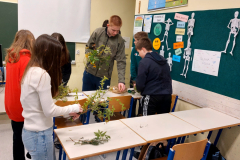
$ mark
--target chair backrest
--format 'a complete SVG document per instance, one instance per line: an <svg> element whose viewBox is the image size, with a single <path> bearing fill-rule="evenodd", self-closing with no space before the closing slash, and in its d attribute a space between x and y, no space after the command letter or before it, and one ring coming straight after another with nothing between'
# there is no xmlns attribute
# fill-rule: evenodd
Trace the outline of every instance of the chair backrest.
<svg viewBox="0 0 240 160"><path fill-rule="evenodd" d="M171 107L170 111L173 112L174 112L178 98L179 97L175 94L170 95L172 96L171 103Z"/></svg>
<svg viewBox="0 0 240 160"><path fill-rule="evenodd" d="M173 146L172 149L175 151L174 158L173 160L201 160L203 157L206 146L208 142L208 139L206 139L199 141L195 142L179 144Z"/></svg>
<svg viewBox="0 0 240 160"><path fill-rule="evenodd" d="M130 106L131 102L132 96L128 95L130 96L122 96L114 97L110 97L111 101L110 99L108 108L111 109L112 109L112 105L115 109L114 112L119 112L124 111L130 109L131 105ZM124 104L124 110L122 110L122 105L120 103Z"/></svg>
<svg viewBox="0 0 240 160"><path fill-rule="evenodd" d="M55 103L57 106L61 106L62 107L75 104L75 101L68 101L64 102L64 101L59 100ZM79 103L82 107L84 104L87 100L86 97L85 99L78 100ZM86 111L82 113L88 112Z"/></svg>

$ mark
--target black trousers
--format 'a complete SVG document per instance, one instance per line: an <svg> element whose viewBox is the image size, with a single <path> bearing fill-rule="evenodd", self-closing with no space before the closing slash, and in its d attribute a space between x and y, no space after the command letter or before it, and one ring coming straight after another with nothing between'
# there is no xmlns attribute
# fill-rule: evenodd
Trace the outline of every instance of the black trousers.
<svg viewBox="0 0 240 160"><path fill-rule="evenodd" d="M22 140L22 131L24 122L16 122L12 120L11 122L13 133L13 159L16 160L25 160L25 155L24 146Z"/></svg>
<svg viewBox="0 0 240 160"><path fill-rule="evenodd" d="M141 100L140 99L141 107L141 111L140 109L142 115L144 116L157 114L168 113L170 112L171 104L171 94L169 95L147 95L143 96Z"/></svg>
<svg viewBox="0 0 240 160"><path fill-rule="evenodd" d="M136 108L137 100L134 100L133 103L132 110L131 117L136 117ZM131 76L130 79L130 88L133 88L133 81Z"/></svg>

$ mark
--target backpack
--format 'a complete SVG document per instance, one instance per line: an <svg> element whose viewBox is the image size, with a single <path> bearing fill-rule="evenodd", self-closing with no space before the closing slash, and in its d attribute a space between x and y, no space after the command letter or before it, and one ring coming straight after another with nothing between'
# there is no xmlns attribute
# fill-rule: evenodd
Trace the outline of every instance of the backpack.
<svg viewBox="0 0 240 160"><path fill-rule="evenodd" d="M161 143L159 143L155 146L150 146L148 150L147 149L147 153L145 159L145 160L149 160L159 158L164 157L166 156L165 151L165 149L163 143L159 142ZM158 147L161 145L161 148Z"/></svg>
<svg viewBox="0 0 240 160"><path fill-rule="evenodd" d="M210 147L207 158L207 160L226 160L221 154L219 149L213 144L211 144Z"/></svg>

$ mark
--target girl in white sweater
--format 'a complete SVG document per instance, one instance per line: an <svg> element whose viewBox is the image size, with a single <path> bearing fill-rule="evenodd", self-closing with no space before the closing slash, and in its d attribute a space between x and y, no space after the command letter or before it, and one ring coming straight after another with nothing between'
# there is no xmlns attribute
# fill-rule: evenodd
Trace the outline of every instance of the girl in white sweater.
<svg viewBox="0 0 240 160"><path fill-rule="evenodd" d="M52 98L56 96L58 92L58 87L61 82L61 67L60 63L62 46L56 39L48 35L40 35L36 40L33 51L32 56L25 70L24 74L22 78L21 87L21 101L23 109L22 114L24 118L24 126L23 130L22 135L23 142L25 147L29 152L33 160L42 160L44 159L51 160L55 159L54 152L52 132L53 133L53 117L63 115L70 115L75 117L73 118L79 118L77 113L83 111L79 104L70 105L65 107L60 107L55 105Z"/></svg>

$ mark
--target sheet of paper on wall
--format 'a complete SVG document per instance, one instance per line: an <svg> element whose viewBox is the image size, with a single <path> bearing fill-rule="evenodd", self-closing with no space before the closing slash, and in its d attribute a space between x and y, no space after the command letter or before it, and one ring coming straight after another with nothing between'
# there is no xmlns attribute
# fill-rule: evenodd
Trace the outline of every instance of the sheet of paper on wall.
<svg viewBox="0 0 240 160"><path fill-rule="evenodd" d="M180 13L175 13L175 15L174 19L179 20L185 22L187 22L189 17L188 15L178 14Z"/></svg>
<svg viewBox="0 0 240 160"><path fill-rule="evenodd" d="M175 54L178 55L182 53L182 52L181 48L179 48L175 50Z"/></svg>
<svg viewBox="0 0 240 160"><path fill-rule="evenodd" d="M185 28L185 22L179 21L177 23L177 28Z"/></svg>
<svg viewBox="0 0 240 160"><path fill-rule="evenodd" d="M122 37L125 41L125 48L129 48L130 44L130 37Z"/></svg>
<svg viewBox="0 0 240 160"><path fill-rule="evenodd" d="M144 24L143 31L149 33L150 33L152 21L152 15L145 15L144 20Z"/></svg>
<svg viewBox="0 0 240 160"><path fill-rule="evenodd" d="M176 35L176 42L182 42L183 35L182 37L182 35L178 35L177 37Z"/></svg>
<svg viewBox="0 0 240 160"><path fill-rule="evenodd" d="M192 67L192 71L198 72L210 75L217 76L218 76L219 67L221 56L221 52L214 51L210 51L206 50L195 49L194 52L193 62Z"/></svg>
<svg viewBox="0 0 240 160"><path fill-rule="evenodd" d="M156 23L165 22L165 14L160 14L162 15L154 15L153 18L153 23Z"/></svg>
<svg viewBox="0 0 240 160"><path fill-rule="evenodd" d="M142 31L143 22L144 16L145 15L138 15L140 16L135 16L134 27L134 35L138 32Z"/></svg>
<svg viewBox="0 0 240 160"><path fill-rule="evenodd" d="M176 42L178 43L173 43L173 49L184 48L184 42Z"/></svg>
<svg viewBox="0 0 240 160"><path fill-rule="evenodd" d="M176 28L175 33L175 34L180 35L184 35L185 33L185 29L181 28Z"/></svg>
<svg viewBox="0 0 240 160"><path fill-rule="evenodd" d="M181 56L173 55L172 60L173 61L180 62L181 58Z"/></svg>

